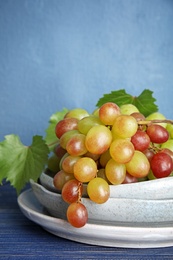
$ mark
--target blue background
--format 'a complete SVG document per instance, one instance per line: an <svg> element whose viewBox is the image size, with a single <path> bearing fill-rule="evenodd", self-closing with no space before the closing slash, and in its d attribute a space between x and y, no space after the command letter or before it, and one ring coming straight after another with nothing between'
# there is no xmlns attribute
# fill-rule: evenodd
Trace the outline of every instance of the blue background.
<svg viewBox="0 0 173 260"><path fill-rule="evenodd" d="M31 144L32 136L36 134L44 135L47 127L49 117L55 112L65 107L69 108L80 107L87 109L91 112L95 107L97 100L105 93L124 88L129 94L138 95L146 88L152 90L162 113L169 118L173 118L172 111L173 83L173 0L167 0L35 0L0 0L0 140L4 140L4 135L14 133L19 135L25 144Z"/></svg>

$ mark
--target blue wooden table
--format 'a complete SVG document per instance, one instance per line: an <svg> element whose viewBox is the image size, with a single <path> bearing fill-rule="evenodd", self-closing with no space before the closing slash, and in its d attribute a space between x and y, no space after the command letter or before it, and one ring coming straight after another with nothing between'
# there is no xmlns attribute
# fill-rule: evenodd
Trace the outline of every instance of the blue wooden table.
<svg viewBox="0 0 173 260"><path fill-rule="evenodd" d="M17 202L17 198L15 190L8 183L4 183L0 188L0 259L71 259L145 259L149 260L154 259L173 259L173 247L158 248L152 249L137 249L117 248L94 246L75 242L58 237L47 232L43 228L26 218L20 210Z"/></svg>

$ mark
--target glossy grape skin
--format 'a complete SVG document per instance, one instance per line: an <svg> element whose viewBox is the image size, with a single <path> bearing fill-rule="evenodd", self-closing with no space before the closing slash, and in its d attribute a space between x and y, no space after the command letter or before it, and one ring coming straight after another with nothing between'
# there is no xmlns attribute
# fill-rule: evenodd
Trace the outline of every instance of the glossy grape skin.
<svg viewBox="0 0 173 260"><path fill-rule="evenodd" d="M120 108L121 114L130 115L133 113L138 113L139 111L137 107L135 105L131 104L123 104L125 105L121 105Z"/></svg>
<svg viewBox="0 0 173 260"><path fill-rule="evenodd" d="M61 191L65 183L71 179L74 179L74 175L72 174L67 173L62 170L61 170L57 173L56 173L53 179L53 181L54 187Z"/></svg>
<svg viewBox="0 0 173 260"><path fill-rule="evenodd" d="M78 129L81 133L86 135L91 128L96 125L103 125L103 124L99 118L99 117L93 115L89 115L91 116L88 116L82 119L78 122Z"/></svg>
<svg viewBox="0 0 173 260"><path fill-rule="evenodd" d="M75 119L81 120L83 118L87 116L89 116L88 110L87 112L85 109L81 108L75 108L70 110L69 110L64 117L65 118L77 118Z"/></svg>
<svg viewBox="0 0 173 260"><path fill-rule="evenodd" d="M87 157L81 157L74 165L74 175L77 180L83 183L88 182L94 178L96 176L97 172L97 165L95 161L91 158Z"/></svg>
<svg viewBox="0 0 173 260"><path fill-rule="evenodd" d="M116 162L112 159L110 159L107 164L105 168L105 173L107 178L110 182L110 183L114 184L118 185L116 184L120 184L124 181L126 174L126 168L125 164L121 164Z"/></svg>
<svg viewBox="0 0 173 260"><path fill-rule="evenodd" d="M78 181L76 179L72 179L68 181L64 184L64 185L62 189L62 190L61 194L64 201L68 203L78 202L76 201L80 200L80 198L82 194L82 184Z"/></svg>
<svg viewBox="0 0 173 260"><path fill-rule="evenodd" d="M151 161L151 160L154 154L154 151L151 149L147 149L144 151L143 152L147 158L150 163Z"/></svg>
<svg viewBox="0 0 173 260"><path fill-rule="evenodd" d="M59 138L66 132L70 130L72 130L77 129L78 125L78 122L79 120L75 118L65 118L61 120L56 124L55 131L56 136Z"/></svg>
<svg viewBox="0 0 173 260"><path fill-rule="evenodd" d="M124 181L123 180L122 184L134 183L138 182L138 178L135 177L131 175L127 172L126 171L126 175Z"/></svg>
<svg viewBox="0 0 173 260"><path fill-rule="evenodd" d="M75 134L77 135L73 135L69 140L66 145L66 149L69 154L73 156L79 156L84 155L87 151L87 147L86 149L85 142L86 136L82 134Z"/></svg>
<svg viewBox="0 0 173 260"><path fill-rule="evenodd" d="M63 161L62 162L62 169L67 173L72 173L73 175L74 171L74 165L77 161L77 160L81 158L80 156L74 156L68 155L70 156L65 157Z"/></svg>
<svg viewBox="0 0 173 260"><path fill-rule="evenodd" d="M173 162L171 156L163 152L158 152L153 156L150 165L151 163L151 169L153 173L156 178L161 178L169 176L173 170Z"/></svg>
<svg viewBox="0 0 173 260"><path fill-rule="evenodd" d="M161 144L165 142L169 139L169 134L167 130L163 126L156 124L152 124L148 126L146 132L150 138L151 142L158 144Z"/></svg>
<svg viewBox="0 0 173 260"><path fill-rule="evenodd" d="M85 144L88 151L94 154L101 154L105 152L109 147L111 143L112 139L112 135L110 130L106 126L102 125L96 125L98 126L93 126L88 132L86 136Z"/></svg>
<svg viewBox="0 0 173 260"><path fill-rule="evenodd" d="M135 150L133 144L127 139L116 139L111 143L110 148L110 154L113 159L118 163L126 163L130 161L133 155Z"/></svg>
<svg viewBox="0 0 173 260"><path fill-rule="evenodd" d="M144 151L149 148L150 144L150 138L146 132L145 131L137 130L137 132L131 137L131 141L133 144L135 149L143 152Z"/></svg>
<svg viewBox="0 0 173 260"><path fill-rule="evenodd" d="M86 207L80 202L74 202L70 204L67 210L67 219L69 223L73 226L77 228L81 228L82 227L87 223L88 219L88 213Z"/></svg>
<svg viewBox="0 0 173 260"><path fill-rule="evenodd" d="M108 200L110 195L110 191L109 184L103 178L97 177L96 177L89 182L87 186L87 192L90 199L96 203L100 204L104 203Z"/></svg>
<svg viewBox="0 0 173 260"><path fill-rule="evenodd" d="M67 142L71 139L70 138L77 134L81 134L80 133L77 129L73 130L70 130L66 132L61 136L59 140L61 148L62 147L65 151L66 149Z"/></svg>
<svg viewBox="0 0 173 260"><path fill-rule="evenodd" d="M129 138L135 134L138 128L138 124L136 119L133 116L129 115L120 115L118 116L117 116L112 127L112 133L113 137L125 138Z"/></svg>
<svg viewBox="0 0 173 260"><path fill-rule="evenodd" d="M114 122L116 117L121 114L120 109L118 105L112 102L108 102L104 104L100 107L99 112L99 117L102 122L106 125L113 125Z"/></svg>
<svg viewBox="0 0 173 260"><path fill-rule="evenodd" d="M140 151L135 150L134 154L131 160L127 163L126 164L126 169L129 174L137 178L142 178L147 176L149 172L150 168L150 164L146 156Z"/></svg>

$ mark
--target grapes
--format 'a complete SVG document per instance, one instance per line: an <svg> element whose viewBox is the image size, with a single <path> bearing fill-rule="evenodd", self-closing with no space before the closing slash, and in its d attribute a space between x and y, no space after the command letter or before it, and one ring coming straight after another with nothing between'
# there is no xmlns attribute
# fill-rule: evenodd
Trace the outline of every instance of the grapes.
<svg viewBox="0 0 173 260"><path fill-rule="evenodd" d="M137 120L132 116L128 115L121 115L117 117L116 118L112 127L112 132L113 136L123 138L127 138L133 136L136 132L138 128Z"/></svg>
<svg viewBox="0 0 173 260"><path fill-rule="evenodd" d="M113 125L114 122L116 117L121 114L119 106L118 107L115 103L109 102L108 102L104 104L100 107L99 112L99 117L102 122L106 125Z"/></svg>
<svg viewBox="0 0 173 260"><path fill-rule="evenodd" d="M81 228L82 227L87 223L88 217L88 213L86 207L80 202L74 202L70 204L67 210L67 218L69 223L73 226L77 228Z"/></svg>
<svg viewBox="0 0 173 260"><path fill-rule="evenodd" d="M96 177L89 182L87 186L87 192L89 196L90 199L95 202L99 204L105 203L109 198L110 194L110 190L109 185L103 178L97 177Z"/></svg>
<svg viewBox="0 0 173 260"><path fill-rule="evenodd" d="M149 125L146 131L146 132L150 138L151 142L161 144L165 142L169 139L169 134L167 130L163 126L155 124L150 124L152 125Z"/></svg>
<svg viewBox="0 0 173 260"><path fill-rule="evenodd" d="M72 226L79 228L84 226L88 220L88 214L87 209L82 201L82 196L86 196L95 203L99 204L106 203L110 196L110 185L119 185L128 184L140 181L152 180L156 178L163 178L169 176L173 173L173 137L172 133L173 127L169 125L170 120L166 120L163 114L157 112L145 117L133 104L125 104L120 107L116 104L112 102L107 102L91 114L81 108L71 109L56 125L55 132L59 142L55 147L53 156L49 158L48 167L54 172L59 171L54 175L53 184L61 193L63 200L69 204L67 211L67 219Z"/></svg>
<svg viewBox="0 0 173 260"><path fill-rule="evenodd" d="M173 161L171 157L171 156L166 153L162 152L159 152L153 156L151 160L151 169L153 173L156 178L161 178L166 177L170 175L173 169Z"/></svg>
<svg viewBox="0 0 173 260"><path fill-rule="evenodd" d="M77 180L81 182L88 182L93 179L96 175L97 171L97 166L95 162L92 158L87 157L83 157L78 160L77 161L74 165L74 175Z"/></svg>
<svg viewBox="0 0 173 260"><path fill-rule="evenodd" d="M86 136L85 144L88 151L94 154L101 154L108 150L108 149L110 146L112 139L112 135L110 130L106 126L100 125L96 125L98 126L93 126L88 132Z"/></svg>

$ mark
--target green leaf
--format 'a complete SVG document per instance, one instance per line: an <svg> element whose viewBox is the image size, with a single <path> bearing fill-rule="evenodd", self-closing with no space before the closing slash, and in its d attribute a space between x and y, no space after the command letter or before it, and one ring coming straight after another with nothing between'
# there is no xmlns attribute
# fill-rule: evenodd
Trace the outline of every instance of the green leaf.
<svg viewBox="0 0 173 260"><path fill-rule="evenodd" d="M152 96L153 94L153 92L147 89L145 89L139 96L134 98L133 101L132 105L133 104L137 107L142 114L147 117L150 114L158 111L158 107L155 103L156 99Z"/></svg>
<svg viewBox="0 0 173 260"><path fill-rule="evenodd" d="M55 128L57 123L64 118L65 114L69 111L68 110L67 108L63 108L63 110L57 112L51 115L50 119L49 120L49 124L47 129L45 130L46 132L45 140L47 145L49 146L50 151L52 151L55 145L59 140L56 135L55 132Z"/></svg>
<svg viewBox="0 0 173 260"><path fill-rule="evenodd" d="M104 103L109 102L113 102L117 104L119 106L126 104L134 104L144 116L147 116L152 113L158 111L158 108L156 104L155 103L156 99L152 96L153 92L147 89L146 89L137 97L135 97L129 94L128 95L124 89L123 89L116 91L112 91L112 92L108 94L104 94L102 98L99 99L96 105L97 107L101 107Z"/></svg>
<svg viewBox="0 0 173 260"><path fill-rule="evenodd" d="M11 185L15 188L18 194L19 194L21 190L25 185L31 178L36 181L40 175L44 168L48 160L48 156L49 150L47 146L41 136L34 136L31 146L26 146L22 144L18 136L13 134L5 136L5 140L0 143L0 183L4 178L8 181L10 181Z"/></svg>
<svg viewBox="0 0 173 260"><path fill-rule="evenodd" d="M97 107L101 107L104 103L108 102L112 102L118 104L116 105L120 106L124 104L129 104L133 102L133 97L131 95L127 94L125 90L123 89L116 91L112 91L112 92L108 94L104 94L103 97L101 97L98 101L96 105Z"/></svg>

